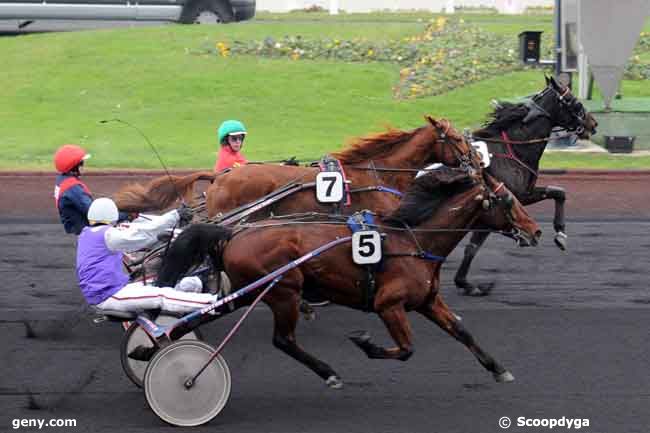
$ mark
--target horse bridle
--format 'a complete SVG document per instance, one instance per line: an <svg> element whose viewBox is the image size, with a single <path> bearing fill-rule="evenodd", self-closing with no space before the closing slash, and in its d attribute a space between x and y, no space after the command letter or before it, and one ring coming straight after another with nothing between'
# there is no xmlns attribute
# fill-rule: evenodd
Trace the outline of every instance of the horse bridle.
<svg viewBox="0 0 650 433"><path fill-rule="evenodd" d="M560 125L568 131L575 131L579 136L585 131L586 117L586 112L583 105L570 91L568 87L561 91L556 90L552 85L549 85L541 92L532 97L532 103L543 111L544 115L550 117L552 116L535 101L543 98L550 90L559 102L562 109L566 110L572 118L576 121L577 125Z"/></svg>
<svg viewBox="0 0 650 433"><path fill-rule="evenodd" d="M521 232L515 227L514 220L514 216L512 215L513 201L513 196L510 191L507 196L503 197L496 196L498 192L505 187L504 182L500 182L494 190L491 189L489 184L482 174L481 177L481 181L486 189L488 194L489 210L497 206L503 206L505 211L504 214L506 219L513 228L511 231L515 236Z"/></svg>
<svg viewBox="0 0 650 433"><path fill-rule="evenodd" d="M468 139L465 137L461 137L461 140L449 140L449 130L451 129L451 125L450 121L446 119L442 119L445 123L444 129L442 130L437 126L435 126L436 130L438 133L438 137L436 141L441 143L444 145L451 145L459 162L459 167L464 170L471 173L480 167L480 165L477 161L478 155L476 151L469 143ZM464 142L469 150L468 153L461 148L458 141Z"/></svg>

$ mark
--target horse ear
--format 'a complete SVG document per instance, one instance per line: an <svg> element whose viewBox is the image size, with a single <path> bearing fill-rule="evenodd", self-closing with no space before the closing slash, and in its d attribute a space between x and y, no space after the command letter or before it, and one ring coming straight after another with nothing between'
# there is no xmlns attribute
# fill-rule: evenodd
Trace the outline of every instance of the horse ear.
<svg viewBox="0 0 650 433"><path fill-rule="evenodd" d="M548 86L551 84L551 80L549 76L545 73L544 75L547 87Z"/></svg>
<svg viewBox="0 0 650 433"><path fill-rule="evenodd" d="M432 125L437 128L439 127L439 123L429 115L424 115L425 120L426 120Z"/></svg>

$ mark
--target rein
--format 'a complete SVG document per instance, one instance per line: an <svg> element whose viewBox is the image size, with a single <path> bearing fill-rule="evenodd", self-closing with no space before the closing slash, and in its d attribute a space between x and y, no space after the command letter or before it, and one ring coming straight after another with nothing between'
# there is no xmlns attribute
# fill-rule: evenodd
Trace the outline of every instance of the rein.
<svg viewBox="0 0 650 433"><path fill-rule="evenodd" d="M278 227L296 225L318 224L347 226L345 219L346 215L340 216L314 212L302 213L277 216L272 216L266 220L288 220L288 221L266 224L246 223L238 224L235 229L240 229L238 232L245 229L261 228ZM504 230L482 229L425 229L397 227L380 224L368 224L369 227L385 230L409 232L435 233L472 232L495 233L506 235L506 236L512 233ZM314 218L312 217L324 217L328 220L306 221L300 219ZM332 219L340 219L337 221L332 221Z"/></svg>
<svg viewBox="0 0 650 433"><path fill-rule="evenodd" d="M346 168L351 169L367 171L401 172L414 172L416 173L422 171L434 171L434 169L426 169L422 168L418 169L400 168L375 167L374 167L347 166Z"/></svg>
<svg viewBox="0 0 650 433"><path fill-rule="evenodd" d="M508 143L516 145L535 144L539 143L546 142L552 138L560 138L558 139L569 137L574 134L569 133L561 135L556 136L558 137L552 137L550 136L542 138L537 139L525 140L521 141L515 140L510 140L491 138L477 137L473 137L482 141L489 142L506 144Z"/></svg>

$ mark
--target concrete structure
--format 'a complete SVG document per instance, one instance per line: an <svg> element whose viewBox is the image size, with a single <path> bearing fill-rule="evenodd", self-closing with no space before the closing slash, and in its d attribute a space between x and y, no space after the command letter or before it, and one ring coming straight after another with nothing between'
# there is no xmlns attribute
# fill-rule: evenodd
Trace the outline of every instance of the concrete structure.
<svg viewBox="0 0 650 433"><path fill-rule="evenodd" d="M583 1L578 2L578 28L580 43L583 48L591 71L602 92L606 107L610 108L612 99L616 93L623 74L625 65L631 56L644 24L645 19L650 13L650 0L628 0L624 2L611 2L607 0L591 0L587 2Z"/></svg>

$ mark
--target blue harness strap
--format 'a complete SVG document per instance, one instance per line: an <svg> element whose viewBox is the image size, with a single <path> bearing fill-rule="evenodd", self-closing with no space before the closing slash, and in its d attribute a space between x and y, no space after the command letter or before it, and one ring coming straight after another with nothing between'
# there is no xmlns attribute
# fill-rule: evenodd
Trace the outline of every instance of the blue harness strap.
<svg viewBox="0 0 650 433"><path fill-rule="evenodd" d="M446 257L431 254L431 253L424 251L420 257L424 260L426 260L436 262L444 262L446 259Z"/></svg>
<svg viewBox="0 0 650 433"><path fill-rule="evenodd" d="M403 195L403 193L398 190L389 187L383 186L379 186L378 185L377 190L381 192L386 192L391 193L398 196L398 197L402 197Z"/></svg>
<svg viewBox="0 0 650 433"><path fill-rule="evenodd" d="M352 233L364 230L368 230L368 226L375 226L374 215L375 214L368 210L363 210L352 215L346 221L348 226Z"/></svg>

